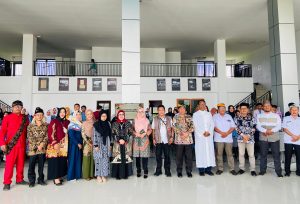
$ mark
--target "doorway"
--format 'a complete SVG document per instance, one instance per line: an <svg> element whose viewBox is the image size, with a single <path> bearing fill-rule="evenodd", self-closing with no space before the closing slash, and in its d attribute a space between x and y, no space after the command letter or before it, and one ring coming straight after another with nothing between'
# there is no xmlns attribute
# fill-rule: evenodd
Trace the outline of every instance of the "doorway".
<svg viewBox="0 0 300 204"><path fill-rule="evenodd" d="M102 106L102 110L106 112L108 116L108 119L110 122L111 118L111 101L97 101L96 107Z"/></svg>

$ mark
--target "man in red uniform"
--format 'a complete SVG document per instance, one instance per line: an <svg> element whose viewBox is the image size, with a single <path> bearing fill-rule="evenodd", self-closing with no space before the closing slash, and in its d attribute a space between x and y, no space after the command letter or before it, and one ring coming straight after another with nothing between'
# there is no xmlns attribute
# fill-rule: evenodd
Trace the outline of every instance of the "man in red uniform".
<svg viewBox="0 0 300 204"><path fill-rule="evenodd" d="M3 119L2 126L0 132L0 143L1 149L6 155L6 162L4 174L4 185L3 190L10 190L10 185L12 181L14 167L16 164L16 184L21 185L28 185L28 182L25 182L23 174L24 168L25 157L26 141L26 135L27 127L29 123L28 118L24 115L20 113L23 107L23 103L20 101L14 101L12 105L12 114L8 115Z"/></svg>

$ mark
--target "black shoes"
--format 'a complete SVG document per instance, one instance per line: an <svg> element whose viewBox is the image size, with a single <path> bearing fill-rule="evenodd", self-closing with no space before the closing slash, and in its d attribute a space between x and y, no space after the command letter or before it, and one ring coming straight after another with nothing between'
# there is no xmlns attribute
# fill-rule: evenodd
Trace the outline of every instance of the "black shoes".
<svg viewBox="0 0 300 204"><path fill-rule="evenodd" d="M157 171L153 174L156 176L159 176L163 173L161 171Z"/></svg>
<svg viewBox="0 0 300 204"><path fill-rule="evenodd" d="M281 174L277 174L278 177L281 178L284 176L280 173Z"/></svg>
<svg viewBox="0 0 300 204"><path fill-rule="evenodd" d="M290 173L285 173L286 178L287 177L290 177Z"/></svg>
<svg viewBox="0 0 300 204"><path fill-rule="evenodd" d="M245 171L241 169L238 171L239 172L237 173L241 175L245 173Z"/></svg>
<svg viewBox="0 0 300 204"><path fill-rule="evenodd" d="M47 185L45 181L38 181L38 184L43 186ZM61 183L62 183L62 182L61 181Z"/></svg>
<svg viewBox="0 0 300 204"><path fill-rule="evenodd" d="M141 177L141 173L137 173L137 177Z"/></svg>
<svg viewBox="0 0 300 204"><path fill-rule="evenodd" d="M205 173L203 172L199 172L200 177L201 176L205 176Z"/></svg>
<svg viewBox="0 0 300 204"><path fill-rule="evenodd" d="M172 177L171 172L167 171L169 172L166 172L165 174L167 177L171 177L171 175Z"/></svg>
<svg viewBox="0 0 300 204"><path fill-rule="evenodd" d="M182 173L177 173L177 176L180 178L183 176Z"/></svg>
<svg viewBox="0 0 300 204"><path fill-rule="evenodd" d="M148 178L148 174L144 174L144 179L147 179Z"/></svg>
<svg viewBox="0 0 300 204"><path fill-rule="evenodd" d="M30 183L29 186L31 188L32 188L36 185L34 183Z"/></svg>
<svg viewBox="0 0 300 204"><path fill-rule="evenodd" d="M215 176L213 175L215 174L210 171L206 172L206 174L210 176Z"/></svg>
<svg viewBox="0 0 300 204"><path fill-rule="evenodd" d="M256 172L255 171L251 171L251 176L257 176Z"/></svg>
<svg viewBox="0 0 300 204"><path fill-rule="evenodd" d="M187 176L190 178L192 178L192 173L189 172L188 174L187 172Z"/></svg>
<svg viewBox="0 0 300 204"><path fill-rule="evenodd" d="M264 176L265 174L265 172L260 172L259 174L260 176Z"/></svg>
<svg viewBox="0 0 300 204"><path fill-rule="evenodd" d="M236 171L235 170L231 170L230 173L235 176L237 175Z"/></svg>
<svg viewBox="0 0 300 204"><path fill-rule="evenodd" d="M18 182L15 183L18 185L29 185L29 183L23 180L24 181Z"/></svg>
<svg viewBox="0 0 300 204"><path fill-rule="evenodd" d="M217 170L216 175L220 175L224 172L222 170Z"/></svg>
<svg viewBox="0 0 300 204"><path fill-rule="evenodd" d="M3 191L9 191L10 189L10 184L5 184L3 188Z"/></svg>

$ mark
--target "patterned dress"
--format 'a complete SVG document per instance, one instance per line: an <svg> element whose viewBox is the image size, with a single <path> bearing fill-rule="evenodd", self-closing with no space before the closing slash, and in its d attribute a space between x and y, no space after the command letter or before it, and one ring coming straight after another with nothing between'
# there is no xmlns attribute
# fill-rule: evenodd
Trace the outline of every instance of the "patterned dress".
<svg viewBox="0 0 300 204"><path fill-rule="evenodd" d="M132 124L128 121L127 121L123 123L114 122L112 126L112 136L114 144L113 146L113 150L112 173L112 177L119 179L125 178L125 180L129 176L133 174L132 165L132 158L131 160L132 152ZM126 142L123 146L118 142L122 139Z"/></svg>
<svg viewBox="0 0 300 204"><path fill-rule="evenodd" d="M109 146L110 148L110 141L109 136L107 136L105 146L103 143L103 139L100 133L94 128L94 139L93 137L94 144L93 142L94 148L93 153L95 164L95 176L107 177L108 176L110 171L109 160L111 154L110 151ZM97 146L99 149L99 151L94 150Z"/></svg>

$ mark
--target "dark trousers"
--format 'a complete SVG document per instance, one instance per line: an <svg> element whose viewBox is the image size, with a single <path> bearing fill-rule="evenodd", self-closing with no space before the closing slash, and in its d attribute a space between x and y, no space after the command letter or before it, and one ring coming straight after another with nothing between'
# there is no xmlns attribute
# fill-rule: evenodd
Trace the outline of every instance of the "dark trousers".
<svg viewBox="0 0 300 204"><path fill-rule="evenodd" d="M144 174L148 174L148 158L146 158L136 157L136 163L137 173L141 173L141 159L142 161L142 165L144 173Z"/></svg>
<svg viewBox="0 0 300 204"><path fill-rule="evenodd" d="M213 167L208 167L206 168L199 168L199 173L206 173L211 172L212 168Z"/></svg>
<svg viewBox="0 0 300 204"><path fill-rule="evenodd" d="M29 161L28 178L30 183L35 183L36 179L35 168L37 162L38 164L38 173L39 177L38 178L38 182L40 182L44 181L44 174L43 172L45 160L46 159L45 154L36 154L38 155L29 156Z"/></svg>
<svg viewBox="0 0 300 204"><path fill-rule="evenodd" d="M193 162L193 158L192 145L176 145L176 157L177 173L182 173L183 165L183 160L185 157L186 171L187 173L191 173L192 172Z"/></svg>
<svg viewBox="0 0 300 204"><path fill-rule="evenodd" d="M164 166L165 172L170 172L171 161L170 160L170 146L169 144L165 144L161 143L156 145L156 157L157 165L156 170L157 172L161 172L162 170L162 154L164 154Z"/></svg>
<svg viewBox="0 0 300 204"><path fill-rule="evenodd" d="M261 154L260 163L260 172L265 173L267 168L267 159L269 148L270 146L271 148L272 154L274 162L275 170L275 171L277 174L281 174L282 172L280 160L280 141L273 142L261 141L260 142L260 156Z"/></svg>
<svg viewBox="0 0 300 204"><path fill-rule="evenodd" d="M290 168L292 155L293 154L293 150L295 151L296 159L296 173L299 177L300 175L300 145L289 144L285 144L285 172L288 174L292 173L291 172Z"/></svg>

